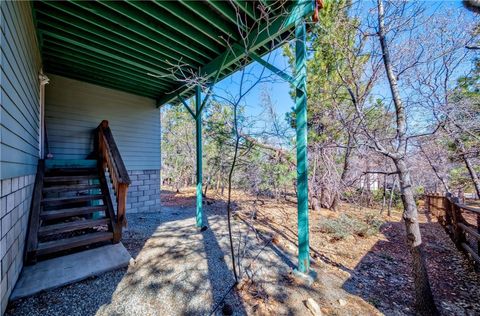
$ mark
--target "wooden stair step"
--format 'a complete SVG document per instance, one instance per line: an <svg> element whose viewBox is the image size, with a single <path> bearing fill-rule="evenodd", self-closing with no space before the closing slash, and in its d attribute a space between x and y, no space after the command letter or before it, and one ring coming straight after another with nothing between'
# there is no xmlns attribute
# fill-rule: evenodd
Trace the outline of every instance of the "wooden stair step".
<svg viewBox="0 0 480 316"><path fill-rule="evenodd" d="M111 240L113 239L113 232L96 232L79 236L51 241L38 243L37 255L44 255L62 251L74 248L88 245L93 244L99 242Z"/></svg>
<svg viewBox="0 0 480 316"><path fill-rule="evenodd" d="M99 200L103 199L103 195L101 194L94 194L92 195L82 195L70 197L50 198L46 198L42 199L42 204L45 205L53 206L72 203L82 202L86 202L95 200Z"/></svg>
<svg viewBox="0 0 480 316"><path fill-rule="evenodd" d="M72 208L60 209L48 211L44 211L40 213L40 217L44 220L50 220L55 219L66 218L74 216L85 215L100 211L106 211L106 205L100 205L98 206L92 206Z"/></svg>
<svg viewBox="0 0 480 316"><path fill-rule="evenodd" d="M91 159L79 159L75 160L69 159L48 159L46 160L45 161L45 166L48 171L48 169L63 168L96 168L97 164L97 160Z"/></svg>
<svg viewBox="0 0 480 316"><path fill-rule="evenodd" d="M94 175L98 174L98 173L97 169L87 168L68 169L62 168L58 168L56 169L51 169L46 171L46 176L75 176L90 175Z"/></svg>
<svg viewBox="0 0 480 316"><path fill-rule="evenodd" d="M72 185L60 185L45 187L43 189L43 193L56 193L69 192L82 191L94 189L101 189L100 184L74 184Z"/></svg>
<svg viewBox="0 0 480 316"><path fill-rule="evenodd" d="M85 229L108 224L111 220L107 218L103 218L101 219L84 220L80 220L69 222L56 224L44 226L40 227L38 233L39 237L49 236L52 235L69 232Z"/></svg>
<svg viewBox="0 0 480 316"><path fill-rule="evenodd" d="M73 175L67 176L69 175L59 176L45 176L44 178L44 182L64 182L77 181L94 179L98 179L98 174L92 174L90 175Z"/></svg>

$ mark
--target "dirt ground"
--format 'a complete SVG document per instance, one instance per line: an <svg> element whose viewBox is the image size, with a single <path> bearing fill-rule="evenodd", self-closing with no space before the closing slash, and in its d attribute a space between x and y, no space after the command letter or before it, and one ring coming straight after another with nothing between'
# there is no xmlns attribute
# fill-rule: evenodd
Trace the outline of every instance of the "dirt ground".
<svg viewBox="0 0 480 316"><path fill-rule="evenodd" d="M277 286L286 288L290 295L294 297L298 304L302 305L309 295L317 301L324 315L413 315L413 280L411 276L410 257L405 244L404 226L401 220L401 214L395 210L391 217L379 215L376 209L356 208L343 204L339 212L325 210L310 213L310 235L311 255L313 259L312 267L318 275L317 281L305 291L301 293L295 288L298 284L295 278L287 277ZM420 214L419 218L427 262L427 267L436 304L443 315L480 315L480 275L474 271L473 265L463 253L459 252L441 225L419 206ZM245 221L263 235L272 238L272 245L288 255L295 265L297 231L296 204L291 201L268 199L259 200L240 192L234 192L234 199L236 203L235 217ZM377 234L365 235L355 233L339 238L334 234L325 231L322 223L327 219L334 219L341 216L345 214L352 218L371 218L382 223ZM275 306L285 303L269 293L267 288L261 295L252 296L249 291L240 290L239 294L246 303L260 309L266 314L275 314ZM223 196L214 193L207 198L206 212L224 212L225 205ZM164 204L192 203L193 191L189 190L179 194L171 194L164 197ZM258 276L255 280L256 290L262 287L263 281Z"/></svg>
<svg viewBox="0 0 480 316"><path fill-rule="evenodd" d="M127 214L129 224L122 241L136 261L128 267L11 303L5 315L221 315L230 312L234 315L311 315L304 302L311 297L316 301L324 315L413 315L413 284L410 271L410 258L404 242L404 229L399 212L390 217L380 215L378 210L343 205L338 212L323 211L310 213L310 238L312 269L318 274L312 285L292 273L297 261L297 230L296 207L295 201L278 200L267 198L258 199L242 192L234 192L234 210L232 220L233 242L240 282L238 286L228 291L234 281L228 234L225 197L213 191L204 201L206 231L201 231L195 227L195 194L193 188L178 192L162 190L162 208L159 213ZM420 221L428 270L436 302L443 315L480 315L480 278L467 258L457 250L441 226L427 214L421 213Z"/></svg>

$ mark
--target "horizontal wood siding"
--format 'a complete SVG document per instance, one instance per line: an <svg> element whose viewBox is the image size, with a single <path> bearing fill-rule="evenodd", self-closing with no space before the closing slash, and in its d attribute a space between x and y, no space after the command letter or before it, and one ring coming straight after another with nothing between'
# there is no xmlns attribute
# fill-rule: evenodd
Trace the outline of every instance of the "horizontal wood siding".
<svg viewBox="0 0 480 316"><path fill-rule="evenodd" d="M115 90L55 75L47 74L51 82L46 87L46 119L49 148L55 159L83 159L93 150L93 131L103 119L107 120L126 166L128 170L160 169L160 117L159 110L155 106L154 100Z"/></svg>
<svg viewBox="0 0 480 316"><path fill-rule="evenodd" d="M38 144L39 134L39 84L38 75L41 65L40 53L35 31L30 2L20 2L0 1L1 14L0 19L0 47L1 51L0 98L1 109L0 114L0 179L6 179L35 173L39 152Z"/></svg>

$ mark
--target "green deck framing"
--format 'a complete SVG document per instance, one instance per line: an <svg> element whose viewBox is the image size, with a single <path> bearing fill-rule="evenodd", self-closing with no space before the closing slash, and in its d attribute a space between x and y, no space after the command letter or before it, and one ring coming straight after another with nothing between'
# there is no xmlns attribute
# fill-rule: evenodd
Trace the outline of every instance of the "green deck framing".
<svg viewBox="0 0 480 316"><path fill-rule="evenodd" d="M194 118L196 127L197 173L196 225L203 228L202 215L202 113L211 93L213 84L233 73L250 62L256 61L295 86L296 96L296 127L297 143L299 270L306 273L309 268L307 157L307 142L305 68L305 20L310 18L316 9L316 0L280 1L269 0L207 1L33 1L32 8L45 71L51 73L155 99L158 107L170 103L182 103ZM283 41L294 38L296 45L296 63L295 78L276 68L261 57L275 48ZM202 86L210 87L203 92L199 83L192 84L194 77L203 78ZM194 96L194 110L184 101ZM239 34L239 29L247 35L243 40ZM237 19L241 16L242 23Z"/></svg>

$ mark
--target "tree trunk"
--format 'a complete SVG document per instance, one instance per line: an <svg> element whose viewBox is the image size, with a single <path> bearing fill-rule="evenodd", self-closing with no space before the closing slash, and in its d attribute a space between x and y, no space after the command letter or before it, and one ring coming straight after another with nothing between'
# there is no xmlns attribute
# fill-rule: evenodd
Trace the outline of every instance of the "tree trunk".
<svg viewBox="0 0 480 316"><path fill-rule="evenodd" d="M407 243L412 257L414 282L415 286L415 300L417 312L422 315L438 315L438 311L435 305L428 277L423 250L419 224L418 219L417 207L415 202L409 170L406 165L404 158L394 160L400 179L400 184L401 196L404 207L403 219L405 224L407 239Z"/></svg>
<svg viewBox="0 0 480 316"><path fill-rule="evenodd" d="M386 188L387 176L385 173L384 177L383 186L382 205L382 206L380 214L382 214L385 208L386 202Z"/></svg>
<svg viewBox="0 0 480 316"><path fill-rule="evenodd" d="M477 196L478 197L480 198L480 180L476 171L471 163L470 159L464 154L462 154L462 157L464 161L469 173L475 188Z"/></svg>
<svg viewBox="0 0 480 316"><path fill-rule="evenodd" d="M346 150L344 159L343 168L340 179L340 186L335 195L331 206L330 209L335 211L337 208L340 201L340 196L341 192L344 192L345 184L350 167L352 158L351 152L352 154L352 138L351 133L348 133L347 147Z"/></svg>
<svg viewBox="0 0 480 316"><path fill-rule="evenodd" d="M216 191L218 192L220 185L220 172L218 172L216 182Z"/></svg>
<svg viewBox="0 0 480 316"><path fill-rule="evenodd" d="M311 209L315 211L320 211L321 208L320 203L316 190L313 189L313 181L310 181L309 184L309 200Z"/></svg>
<svg viewBox="0 0 480 316"><path fill-rule="evenodd" d="M208 179L205 185L203 196L206 198L207 196L207 192L209 184L209 183Z"/></svg>
<svg viewBox="0 0 480 316"><path fill-rule="evenodd" d="M391 209L394 193L396 185L396 183L397 179L395 175L391 190L390 195L388 206L387 213L388 216L391 216Z"/></svg>
<svg viewBox="0 0 480 316"><path fill-rule="evenodd" d="M390 155L396 167L399 174L401 195L404 208L403 217L405 224L407 236L407 244L410 250L412 257L413 274L415 286L415 303L417 312L421 315L437 315L439 314L434 302L430 286L421 245L422 244L418 219L417 208L414 198L414 194L410 177L410 172L405 162L405 158L407 143L407 121L405 108L401 99L397 78L394 71L390 56L385 27L383 0L378 0L378 36L380 43L384 65L391 92L396 114L396 138L398 141L398 146L394 155Z"/></svg>

